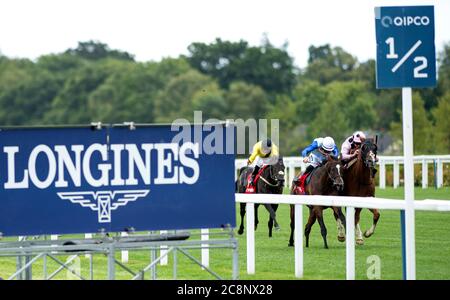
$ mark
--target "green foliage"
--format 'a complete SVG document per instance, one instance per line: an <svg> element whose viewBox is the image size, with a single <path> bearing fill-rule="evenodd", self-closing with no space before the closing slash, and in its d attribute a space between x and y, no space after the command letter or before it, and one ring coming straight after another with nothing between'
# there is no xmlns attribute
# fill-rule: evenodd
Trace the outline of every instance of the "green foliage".
<svg viewBox="0 0 450 300"><path fill-rule="evenodd" d="M435 146L433 135L434 137L434 132L433 127L431 122L428 118L424 107L424 103L422 97L418 92L413 92L413 130L414 152L415 155L423 154L427 154L435 152L436 144ZM392 123L391 127L391 131L393 135L399 139L402 139L402 121Z"/></svg>
<svg viewBox="0 0 450 300"><path fill-rule="evenodd" d="M304 74L303 77L317 81L322 84L326 84L338 80L348 80L352 79L353 71L356 67L358 63L357 59L339 47L332 48L329 44L317 47L313 46L309 46L309 54L308 65Z"/></svg>
<svg viewBox="0 0 450 300"><path fill-rule="evenodd" d="M349 126L349 123L344 113L341 108L341 104L338 98L332 98L327 101L322 103L321 108L319 112L309 127L309 131L312 133L312 137L325 136L330 136L334 137L335 141L338 145L339 148L339 142L343 142L347 135L351 130Z"/></svg>
<svg viewBox="0 0 450 300"><path fill-rule="evenodd" d="M65 53L75 56L79 56L79 57L91 60L96 60L106 58L108 57L117 59L133 61L134 59L133 55L129 54L129 53L116 50L111 50L106 44L91 40L86 42L79 42L77 48L73 49L68 49Z"/></svg>
<svg viewBox="0 0 450 300"><path fill-rule="evenodd" d="M253 118L259 119L265 117L269 104L267 96L265 92L260 87L242 82L236 82L231 84L229 89L225 95L225 99L227 106L226 117L235 119L240 118L244 119Z"/></svg>
<svg viewBox="0 0 450 300"><path fill-rule="evenodd" d="M296 109L297 117L301 122L307 124L311 122L320 110L321 104L325 102L328 96L327 89L321 85L316 81L311 81L309 80L297 85L293 92L293 97L296 105Z"/></svg>
<svg viewBox="0 0 450 300"><path fill-rule="evenodd" d="M450 90L444 96L439 99L437 107L433 109L432 113L435 119L435 127L434 131L435 137L435 143L432 145L436 147L435 151L438 153L445 154L449 153L450 149L450 96Z"/></svg>
<svg viewBox="0 0 450 300"><path fill-rule="evenodd" d="M213 43L208 45L203 43L192 43L188 48L190 53L188 57L191 66L203 73L213 77L218 81L222 88L228 88L233 81L243 81L250 84L258 85L268 92L289 92L295 83L295 78L293 60L288 54L286 48L279 49L273 46L266 37L261 47L251 47L244 41L234 42L224 41L218 39Z"/></svg>
<svg viewBox="0 0 450 300"><path fill-rule="evenodd" d="M295 155L316 136L332 135L339 146L345 137L356 130L363 130L369 133L387 137L386 145L380 152L387 151L391 154L401 154L401 147L392 147L401 144L401 89L377 90L375 84L375 60L360 62L352 55L339 47L333 47L328 44L310 47L308 65L302 70L297 69L287 51L288 44L275 48L265 36L260 46L251 46L245 41L234 42L217 39L212 43L192 43L188 48L188 55L148 62L136 62L131 54L118 50L110 49L108 45L94 41L80 42L77 47L61 53L41 56L36 61L9 58L0 54L0 124L7 125L68 124L84 124L96 121L118 123L129 121L146 123L157 122L170 122L180 118L192 120L194 110L202 111L204 119L279 119L280 149L283 155ZM450 94L450 44L446 44L439 55L438 86L432 89L414 89L414 142L416 154L449 153L450 125L448 121Z"/></svg>
<svg viewBox="0 0 450 300"><path fill-rule="evenodd" d="M194 70L190 70L190 71L175 77L170 80L161 92L155 99L155 120L158 122L171 122L176 119L182 118L190 120L193 120L193 97L200 91L207 93L209 92L208 88L211 88L212 79Z"/></svg>

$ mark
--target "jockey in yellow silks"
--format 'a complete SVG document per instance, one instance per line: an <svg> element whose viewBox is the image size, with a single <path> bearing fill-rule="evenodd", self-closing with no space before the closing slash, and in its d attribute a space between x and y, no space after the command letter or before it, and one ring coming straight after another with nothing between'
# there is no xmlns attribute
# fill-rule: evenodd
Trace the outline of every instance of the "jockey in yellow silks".
<svg viewBox="0 0 450 300"><path fill-rule="evenodd" d="M253 151L248 160L247 165L249 165L255 162L255 166L251 176L250 184L253 184L255 177L261 168L265 165L273 165L278 162L279 156L279 151L278 146L273 143L270 139L266 139L256 143L253 147Z"/></svg>

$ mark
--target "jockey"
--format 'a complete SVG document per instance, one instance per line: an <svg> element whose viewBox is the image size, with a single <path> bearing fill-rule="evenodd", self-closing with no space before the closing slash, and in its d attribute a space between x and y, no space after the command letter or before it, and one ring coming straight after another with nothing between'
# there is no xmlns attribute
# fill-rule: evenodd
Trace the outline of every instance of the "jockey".
<svg viewBox="0 0 450 300"><path fill-rule="evenodd" d="M357 156L360 150L361 144L365 141L366 137L364 133L361 131L355 131L351 136L346 139L342 145L341 150L341 156L344 161L348 161L352 159ZM355 152L351 153L353 149L354 151Z"/></svg>
<svg viewBox="0 0 450 300"><path fill-rule="evenodd" d="M308 166L305 171L304 174L311 172L315 168L323 164L327 159L328 155L338 156L339 151L335 143L333 138L328 136L324 138L318 138L314 139L313 143L307 147L302 151L303 161L304 163L308 163Z"/></svg>
<svg viewBox="0 0 450 300"><path fill-rule="evenodd" d="M278 162L279 152L278 148L270 139L266 139L258 142L253 146L253 150L251 155L248 160L247 165L251 164L256 160L255 166L253 171L251 175L251 179L249 184L253 186L255 177L263 165L272 165Z"/></svg>

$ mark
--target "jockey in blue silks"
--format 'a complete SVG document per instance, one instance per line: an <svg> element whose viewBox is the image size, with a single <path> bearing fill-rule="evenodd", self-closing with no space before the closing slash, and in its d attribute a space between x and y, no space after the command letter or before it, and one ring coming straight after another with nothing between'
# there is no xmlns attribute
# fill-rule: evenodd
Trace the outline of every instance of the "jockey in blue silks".
<svg viewBox="0 0 450 300"><path fill-rule="evenodd" d="M311 144L302 151L303 162L308 163L308 167L306 169L304 174L311 172L315 168L323 163L326 159L328 155L332 155L337 157L339 155L339 151L335 143L333 138L329 137L322 138L320 137L315 139Z"/></svg>
<svg viewBox="0 0 450 300"><path fill-rule="evenodd" d="M324 145L327 150L331 148L332 146L332 154L337 157L339 154L339 150L335 144L333 138L329 137L324 138L321 137L314 139L312 143L301 152L302 157L307 157L309 153L316 149L317 149L323 145L325 139L325 141L327 145Z"/></svg>

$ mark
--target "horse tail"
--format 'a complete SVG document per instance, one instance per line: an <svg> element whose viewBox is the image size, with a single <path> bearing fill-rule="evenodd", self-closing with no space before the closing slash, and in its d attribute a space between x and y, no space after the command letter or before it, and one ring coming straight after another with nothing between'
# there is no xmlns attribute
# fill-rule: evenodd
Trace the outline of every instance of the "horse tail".
<svg viewBox="0 0 450 300"><path fill-rule="evenodd" d="M243 172L248 169L248 166L244 166L239 169L238 174L237 180L235 182L235 186L236 192L239 192L239 188L240 186L242 187L246 186L246 176L244 176L242 175L246 172Z"/></svg>
<svg viewBox="0 0 450 300"><path fill-rule="evenodd" d="M239 171L238 176L240 176L244 170L248 168L247 166L244 166L240 168Z"/></svg>

